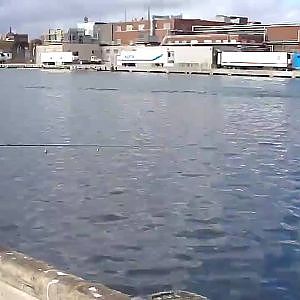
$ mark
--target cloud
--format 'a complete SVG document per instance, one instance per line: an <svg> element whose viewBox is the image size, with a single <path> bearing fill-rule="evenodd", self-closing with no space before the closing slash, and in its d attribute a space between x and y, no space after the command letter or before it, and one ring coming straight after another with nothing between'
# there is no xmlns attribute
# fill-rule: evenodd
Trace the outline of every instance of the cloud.
<svg viewBox="0 0 300 300"><path fill-rule="evenodd" d="M7 32L10 25L18 32L31 32L34 36L46 31L49 28L56 28L54 27L67 28L73 26L87 16L91 19L99 21L116 21L124 19L124 12L126 7L128 18L133 17L146 16L147 7L151 6L152 12L158 14L177 14L182 12L186 17L203 18L213 19L216 14L233 14L249 16L253 20L261 20L265 22L269 22L300 21L300 2L293 0L249 0L245 1L237 0L160 0L60 0L0 0L0 32Z"/></svg>

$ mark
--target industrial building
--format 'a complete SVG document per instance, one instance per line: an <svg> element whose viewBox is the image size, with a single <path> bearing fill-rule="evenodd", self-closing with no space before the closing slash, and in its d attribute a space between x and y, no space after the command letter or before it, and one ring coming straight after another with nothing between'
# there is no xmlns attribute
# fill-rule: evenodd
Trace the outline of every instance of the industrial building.
<svg viewBox="0 0 300 300"><path fill-rule="evenodd" d="M149 14L148 19L135 19L129 22L124 22L114 23L113 34L113 38L114 44L121 45L145 44L149 43L156 44L160 44L166 35L168 35L172 32L180 33L192 31L192 27L197 25L208 26L214 26L226 24L225 23L217 21L211 21L199 19L184 19L182 15L174 16L159 16L153 15L152 18Z"/></svg>
<svg viewBox="0 0 300 300"><path fill-rule="evenodd" d="M265 42L272 48L272 51L280 51L295 52L300 51L300 24L284 24L280 25L271 25L267 27L266 32L266 38Z"/></svg>
<svg viewBox="0 0 300 300"><path fill-rule="evenodd" d="M43 64L42 55L44 53L49 53L53 54L53 58L57 58L57 61L53 60L54 64L60 64L69 63L69 55L63 55L63 57L58 57L56 53L71 53L73 58L73 62L82 63L89 63L95 61L101 60L101 47L97 44L80 44L64 43L59 44L45 45L36 46L36 50L35 63L39 65ZM66 57L66 61L62 60Z"/></svg>

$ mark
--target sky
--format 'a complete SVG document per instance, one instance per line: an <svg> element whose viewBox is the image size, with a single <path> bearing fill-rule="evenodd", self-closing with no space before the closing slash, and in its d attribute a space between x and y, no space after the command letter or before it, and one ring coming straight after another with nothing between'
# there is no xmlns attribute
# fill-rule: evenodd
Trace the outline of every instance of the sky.
<svg viewBox="0 0 300 300"><path fill-rule="evenodd" d="M50 28L61 28L66 29L73 26L82 21L84 16L88 16L91 21L119 21L124 19L126 9L128 19L136 17L142 17L147 15L147 7L150 6L153 14L178 14L182 13L185 18L191 18L214 19L216 14L224 14L248 16L253 21L261 21L265 23L276 22L300 22L300 0L0 0L0 33L6 33L11 25L15 32L22 33L29 33L31 37L37 37Z"/></svg>

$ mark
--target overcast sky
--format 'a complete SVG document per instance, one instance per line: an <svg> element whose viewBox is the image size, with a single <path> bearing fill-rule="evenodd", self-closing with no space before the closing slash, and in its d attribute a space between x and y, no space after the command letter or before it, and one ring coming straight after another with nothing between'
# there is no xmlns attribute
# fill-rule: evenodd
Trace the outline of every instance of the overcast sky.
<svg viewBox="0 0 300 300"><path fill-rule="evenodd" d="M126 7L128 18L146 16L147 8L150 4L153 14L176 14L183 13L184 17L206 18L213 19L216 14L233 14L249 16L251 20L259 20L265 22L300 22L300 0L0 0L0 32L6 33L10 25L16 33L26 32L30 33L31 37L38 36L49 28L67 28L74 25L82 20L84 16L88 16L92 21L118 21L124 19L124 12Z"/></svg>

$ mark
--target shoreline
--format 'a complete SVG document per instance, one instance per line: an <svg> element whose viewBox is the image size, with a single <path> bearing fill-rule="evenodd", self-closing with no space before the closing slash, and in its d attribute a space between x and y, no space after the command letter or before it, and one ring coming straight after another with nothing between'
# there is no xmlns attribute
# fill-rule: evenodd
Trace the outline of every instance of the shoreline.
<svg viewBox="0 0 300 300"><path fill-rule="evenodd" d="M89 71L112 72L144 73L173 74L197 75L218 76L229 76L252 77L282 78L293 79L300 78L300 70L291 70L286 71L278 70L250 69L229 69L215 68L208 70L203 70L195 68L171 67L123 67L117 66L112 69L112 67L107 65L92 64L82 65L49 66L44 66L33 64L1 64L0 69L14 69L31 70L56 71Z"/></svg>

